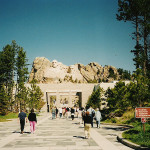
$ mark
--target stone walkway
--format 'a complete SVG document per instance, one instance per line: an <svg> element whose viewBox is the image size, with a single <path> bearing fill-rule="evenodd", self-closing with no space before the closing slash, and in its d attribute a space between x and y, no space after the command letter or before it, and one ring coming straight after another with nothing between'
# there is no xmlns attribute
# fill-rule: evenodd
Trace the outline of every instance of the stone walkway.
<svg viewBox="0 0 150 150"><path fill-rule="evenodd" d="M36 126L36 130L35 134L31 134L30 132L29 123L27 123L25 128L25 132L24 134L20 134L20 128L19 123L16 119L12 121L8 122L0 122L0 150L55 150L131 150L131 148L129 148L123 145L117 141L116 137L118 133L122 132L125 128L121 126L114 126L106 125L102 124L100 129L97 129L95 124L91 131L91 139L84 139L84 131L83 124L78 124L78 120L76 117L74 121L70 120L72 119L59 119L59 118L52 120L49 115L50 114L46 113L39 117L38 118L38 123Z"/></svg>

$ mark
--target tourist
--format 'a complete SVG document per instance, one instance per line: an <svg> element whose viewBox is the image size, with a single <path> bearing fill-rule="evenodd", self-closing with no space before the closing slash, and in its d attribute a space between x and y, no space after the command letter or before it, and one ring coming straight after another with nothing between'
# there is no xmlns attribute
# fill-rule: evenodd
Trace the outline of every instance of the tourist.
<svg viewBox="0 0 150 150"><path fill-rule="evenodd" d="M72 120L74 120L75 110L73 106L71 109L71 116Z"/></svg>
<svg viewBox="0 0 150 150"><path fill-rule="evenodd" d="M86 116L86 112L85 108L82 108L82 123L83 125L85 114ZM85 125L84 124L84 126L85 126Z"/></svg>
<svg viewBox="0 0 150 150"><path fill-rule="evenodd" d="M34 113L34 109L32 107L31 112L28 117L28 119L30 123L30 127L31 133L33 133L34 135L35 129L35 125L37 122L36 114Z"/></svg>
<svg viewBox="0 0 150 150"><path fill-rule="evenodd" d="M69 106L68 117L68 119L71 113L71 108Z"/></svg>
<svg viewBox="0 0 150 150"><path fill-rule="evenodd" d="M56 108L54 107L52 107L52 119L55 119L56 113Z"/></svg>
<svg viewBox="0 0 150 150"><path fill-rule="evenodd" d="M79 108L78 115L79 124L83 123L82 122L82 112L81 108Z"/></svg>
<svg viewBox="0 0 150 150"><path fill-rule="evenodd" d="M91 107L87 106L87 112L88 110L90 117L92 114L92 107L90 106Z"/></svg>
<svg viewBox="0 0 150 150"><path fill-rule="evenodd" d="M85 116L84 119L84 125L85 123L84 129L85 135L85 139L90 138L90 132L92 119L88 111L87 111Z"/></svg>
<svg viewBox="0 0 150 150"><path fill-rule="evenodd" d="M67 106L66 111L66 117L68 120L69 114L69 108Z"/></svg>
<svg viewBox="0 0 150 150"><path fill-rule="evenodd" d="M92 120L91 125L93 128L93 119L95 115L95 111L96 110L92 109Z"/></svg>
<svg viewBox="0 0 150 150"><path fill-rule="evenodd" d="M64 106L62 109L63 118L65 118L66 110L66 108Z"/></svg>
<svg viewBox="0 0 150 150"><path fill-rule="evenodd" d="M57 119L58 111L57 106L56 108L56 117Z"/></svg>
<svg viewBox="0 0 150 150"><path fill-rule="evenodd" d="M24 130L25 122L25 119L27 124L27 116L23 109L21 109L21 111L18 116L20 121L21 134L23 134Z"/></svg>
<svg viewBox="0 0 150 150"><path fill-rule="evenodd" d="M62 116L62 109L63 108L59 107L59 113L60 119Z"/></svg>
<svg viewBox="0 0 150 150"><path fill-rule="evenodd" d="M79 116L79 107L76 107L76 115L78 119Z"/></svg>
<svg viewBox="0 0 150 150"><path fill-rule="evenodd" d="M91 123L92 128L93 126L93 119L95 115L95 113L94 109L90 106L87 110L89 112L89 116L91 116L92 122Z"/></svg>
<svg viewBox="0 0 150 150"><path fill-rule="evenodd" d="M100 128L100 123L101 117L101 113L99 108L97 108L95 114L97 126L97 128Z"/></svg>

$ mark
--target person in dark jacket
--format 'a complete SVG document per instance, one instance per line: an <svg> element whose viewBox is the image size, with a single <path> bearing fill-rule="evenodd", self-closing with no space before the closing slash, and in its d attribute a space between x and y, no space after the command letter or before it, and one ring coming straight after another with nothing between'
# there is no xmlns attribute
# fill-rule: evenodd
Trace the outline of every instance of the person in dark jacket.
<svg viewBox="0 0 150 150"><path fill-rule="evenodd" d="M72 120L74 120L75 110L73 106L71 109L71 116Z"/></svg>
<svg viewBox="0 0 150 150"><path fill-rule="evenodd" d="M57 119L58 112L58 108L56 106L56 117Z"/></svg>
<svg viewBox="0 0 150 150"><path fill-rule="evenodd" d="M35 129L35 125L37 122L36 114L34 113L34 109L32 107L31 112L28 117L30 123L30 127L31 133L33 133L34 135Z"/></svg>
<svg viewBox="0 0 150 150"><path fill-rule="evenodd" d="M26 114L23 109L22 109L18 116L20 120L21 134L23 134L24 130L25 122L25 118L26 120L26 124L27 122L27 118Z"/></svg>
<svg viewBox="0 0 150 150"><path fill-rule="evenodd" d="M84 129L85 135L85 139L90 138L90 132L92 120L92 118L87 110L85 117L84 118L84 125L85 123Z"/></svg>

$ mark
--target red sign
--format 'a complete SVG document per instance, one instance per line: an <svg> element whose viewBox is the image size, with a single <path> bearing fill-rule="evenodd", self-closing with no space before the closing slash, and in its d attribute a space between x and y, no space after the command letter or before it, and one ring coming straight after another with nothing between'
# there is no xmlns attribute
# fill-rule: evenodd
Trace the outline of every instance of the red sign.
<svg viewBox="0 0 150 150"><path fill-rule="evenodd" d="M135 117L138 118L150 118L150 107L138 107L140 108L135 108Z"/></svg>
<svg viewBox="0 0 150 150"><path fill-rule="evenodd" d="M141 122L144 123L146 123L146 118L141 118Z"/></svg>

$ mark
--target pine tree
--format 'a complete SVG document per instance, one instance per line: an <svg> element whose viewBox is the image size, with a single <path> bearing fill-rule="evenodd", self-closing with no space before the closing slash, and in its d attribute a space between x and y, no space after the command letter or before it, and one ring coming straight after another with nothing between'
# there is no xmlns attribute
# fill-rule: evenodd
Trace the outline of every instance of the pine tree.
<svg viewBox="0 0 150 150"><path fill-rule="evenodd" d="M22 47L18 47L16 62L16 66L17 78L17 89L16 87L17 93L17 106L20 106L20 109L24 108L26 105L27 98L25 98L27 94L27 88L25 86L25 82L27 81L28 75L27 77L28 73L27 62L26 56L26 52L25 52Z"/></svg>
<svg viewBox="0 0 150 150"><path fill-rule="evenodd" d="M31 88L29 90L29 100L28 104L30 109L33 108L38 109L36 110L40 110L42 107L44 103L42 98L43 96L43 94L39 86L36 85L36 80L32 80L31 83Z"/></svg>
<svg viewBox="0 0 150 150"><path fill-rule="evenodd" d="M6 115L8 112L8 106L9 102L8 104L8 98L4 84L2 85L0 85L0 115Z"/></svg>
<svg viewBox="0 0 150 150"><path fill-rule="evenodd" d="M141 27L141 31L143 42L143 59L142 68L144 72L145 75L148 75L149 62L148 58L149 60L148 54L148 50L150 50L150 47L148 47L149 43L148 43L150 39L149 37L150 35L150 12L149 14L150 10L150 1L148 0L144 0L142 1L141 12L141 24L140 22Z"/></svg>
<svg viewBox="0 0 150 150"><path fill-rule="evenodd" d="M106 97L107 95L108 108L109 106L110 111L112 111L118 116L122 115L124 111L128 108L129 104L129 103L126 98L125 96L127 89L127 87L126 87L124 82L120 81L119 82L118 81L113 89L108 89L105 94Z"/></svg>
<svg viewBox="0 0 150 150"><path fill-rule="evenodd" d="M9 101L9 108L12 112L12 104L14 100L13 99L13 94L14 78L14 73L15 63L16 47L16 42L14 41L13 40L10 46L9 44L4 47L2 52L0 54L0 84L3 85L4 83L5 88Z"/></svg>
<svg viewBox="0 0 150 150"><path fill-rule="evenodd" d="M135 73L133 74L135 87L136 87L135 89L135 93L131 96L134 97L134 102L136 107L144 107L149 101L150 100L149 97L150 92L149 91L149 84L150 80L146 77L145 76L143 73L144 72L140 69L137 69Z"/></svg>
<svg viewBox="0 0 150 150"><path fill-rule="evenodd" d="M99 87L98 89L94 90L88 100L88 101L86 105L87 107L92 106L92 108L100 108L101 96L103 91L102 88Z"/></svg>
<svg viewBox="0 0 150 150"><path fill-rule="evenodd" d="M135 62L136 68L139 68L139 62L140 64L139 55L141 47L140 42L139 44L140 37L139 28L140 18L140 14L141 16L139 9L140 11L140 6L141 0L118 0L118 14L116 14L117 16L117 20L121 21L122 20L126 22L127 21L131 21L135 26L135 31L134 33L136 37L136 44L135 49L137 50L133 50L130 52L133 52L135 56L135 58L133 59Z"/></svg>
<svg viewBox="0 0 150 150"><path fill-rule="evenodd" d="M150 47L147 45L149 45L148 40L149 42L150 28L150 1L148 0L118 0L118 9L117 20L121 21L122 20L126 22L127 21L129 21L133 23L135 27L135 32L133 33L135 36L136 41L135 50L131 50L131 52L133 52L135 56L135 57L133 60L135 61L136 69L139 68L141 68L146 76L147 75L149 74L150 63L149 62L149 56L148 58Z"/></svg>

